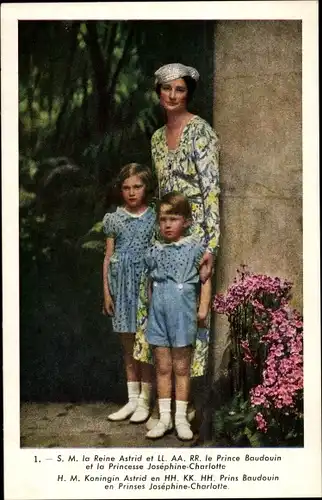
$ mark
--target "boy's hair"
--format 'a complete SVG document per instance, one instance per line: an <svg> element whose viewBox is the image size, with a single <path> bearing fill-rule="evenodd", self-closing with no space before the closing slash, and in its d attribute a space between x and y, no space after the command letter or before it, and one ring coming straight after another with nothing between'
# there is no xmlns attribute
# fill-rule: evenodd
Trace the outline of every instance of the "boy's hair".
<svg viewBox="0 0 322 500"><path fill-rule="evenodd" d="M165 212L168 214L179 215L183 216L187 220L192 219L192 215L191 208L188 198L181 193L176 191L172 191L164 195L159 201L157 207L157 215L159 218L162 205L170 205L170 209Z"/></svg>

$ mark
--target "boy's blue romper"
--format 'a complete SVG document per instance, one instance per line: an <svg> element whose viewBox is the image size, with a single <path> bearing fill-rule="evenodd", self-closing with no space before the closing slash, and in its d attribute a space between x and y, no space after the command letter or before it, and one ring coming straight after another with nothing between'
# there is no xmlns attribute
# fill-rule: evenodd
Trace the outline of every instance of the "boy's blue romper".
<svg viewBox="0 0 322 500"><path fill-rule="evenodd" d="M147 340L151 345L170 347L179 347L194 345L197 333L197 299L200 291L199 270L199 263L205 251L205 247L191 235L173 243L162 243L158 242L148 249L145 260L148 275L152 281L152 292L147 329Z"/></svg>
<svg viewBox="0 0 322 500"><path fill-rule="evenodd" d="M105 214L103 221L103 227L107 238L110 237L114 239L114 252L110 260L108 272L108 283L110 292L114 302L115 312L112 321L114 331L119 332L136 332L136 320L140 278L143 270L144 260L144 256L151 242L154 231L156 216L154 211L150 206L146 211L139 215L131 214L122 207L118 207L115 212Z"/></svg>

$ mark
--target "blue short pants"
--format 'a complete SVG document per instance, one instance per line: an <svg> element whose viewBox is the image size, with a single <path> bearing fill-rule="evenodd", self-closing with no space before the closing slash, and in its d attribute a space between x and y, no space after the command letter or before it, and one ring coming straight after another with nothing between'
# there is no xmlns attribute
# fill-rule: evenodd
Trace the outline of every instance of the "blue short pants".
<svg viewBox="0 0 322 500"><path fill-rule="evenodd" d="M177 283L169 280L161 282L153 282L152 287L152 298L149 311L149 315L147 329L147 339L150 345L169 347L183 347L195 344L197 332L197 291L195 283Z"/></svg>

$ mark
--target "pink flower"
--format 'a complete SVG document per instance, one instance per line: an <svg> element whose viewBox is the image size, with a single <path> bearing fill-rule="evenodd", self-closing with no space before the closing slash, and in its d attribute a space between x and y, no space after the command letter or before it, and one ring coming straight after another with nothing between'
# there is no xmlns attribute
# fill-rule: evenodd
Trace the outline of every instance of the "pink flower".
<svg viewBox="0 0 322 500"><path fill-rule="evenodd" d="M241 339L240 344L244 352L244 355L243 360L247 363L257 366L256 360L255 360L251 351L249 345L248 341L244 340L242 340Z"/></svg>
<svg viewBox="0 0 322 500"><path fill-rule="evenodd" d="M263 415L260 412L256 414L255 419L257 425L257 429L265 433L267 432L267 423Z"/></svg>
<svg viewBox="0 0 322 500"><path fill-rule="evenodd" d="M263 432L267 432L270 420L277 414L291 414L297 412L296 404L302 399L303 385L303 319L299 312L289 307L292 283L276 277L250 273L246 266L242 266L242 270L237 270L237 276L225 294L217 294L214 299L213 306L218 313L225 314L229 320L231 334L240 345L242 352L242 357L241 361L260 369L261 379L260 383L250 389L249 396L251 405L259 410L255 418L257 428ZM234 354L237 359L241 356L238 350Z"/></svg>

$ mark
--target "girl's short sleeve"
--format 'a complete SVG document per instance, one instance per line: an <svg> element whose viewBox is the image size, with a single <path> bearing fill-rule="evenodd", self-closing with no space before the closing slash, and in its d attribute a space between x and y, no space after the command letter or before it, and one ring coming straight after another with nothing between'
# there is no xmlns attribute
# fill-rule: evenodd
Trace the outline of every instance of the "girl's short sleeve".
<svg viewBox="0 0 322 500"><path fill-rule="evenodd" d="M106 213L103 219L103 230L107 238L114 238L116 235L116 228L115 217L114 213Z"/></svg>

